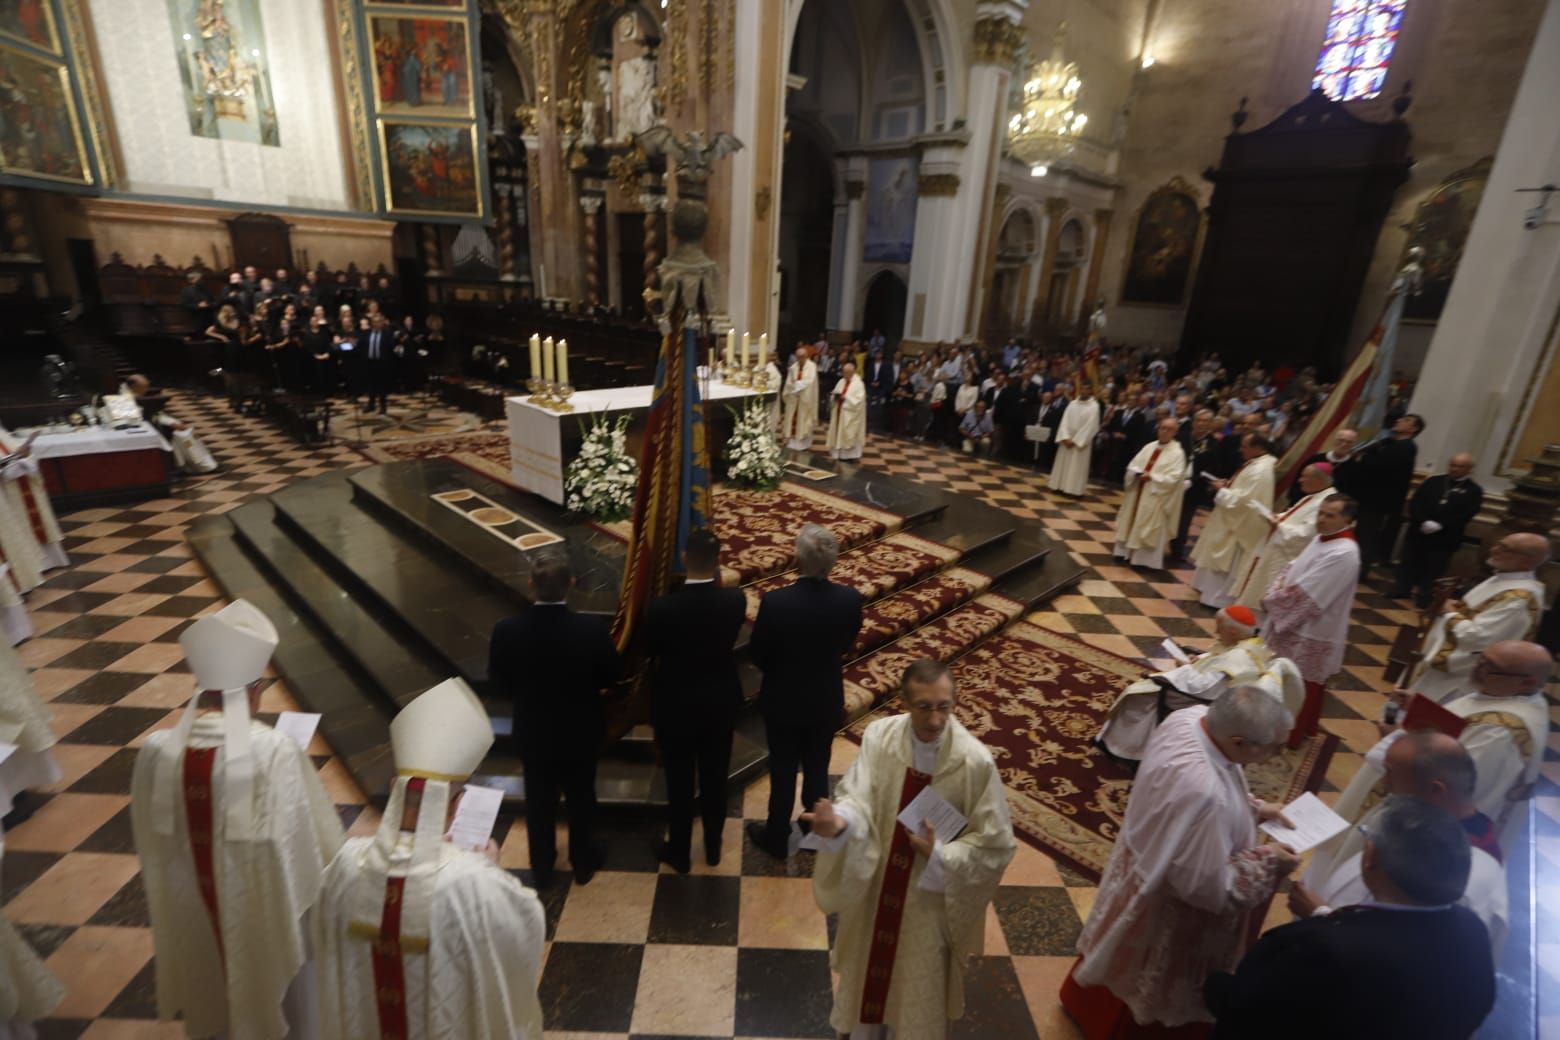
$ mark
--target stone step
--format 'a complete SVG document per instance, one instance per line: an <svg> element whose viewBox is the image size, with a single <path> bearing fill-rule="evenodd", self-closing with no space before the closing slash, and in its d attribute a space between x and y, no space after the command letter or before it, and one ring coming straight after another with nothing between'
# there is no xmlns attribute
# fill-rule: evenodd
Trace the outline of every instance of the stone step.
<svg viewBox="0 0 1560 1040"><path fill-rule="evenodd" d="M922 537L919 532L902 531L847 551L840 556L830 576L831 580L855 589L870 603L916 583L958 561L961 551ZM792 570L752 583L744 588L748 603L748 621L756 618L761 597L766 593L792 584L800 575Z"/></svg>

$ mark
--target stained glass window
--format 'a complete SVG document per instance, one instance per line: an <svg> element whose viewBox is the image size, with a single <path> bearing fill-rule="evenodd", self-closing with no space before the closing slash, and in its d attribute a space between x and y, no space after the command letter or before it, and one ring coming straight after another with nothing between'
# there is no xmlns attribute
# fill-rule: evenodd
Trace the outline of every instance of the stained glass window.
<svg viewBox="0 0 1560 1040"><path fill-rule="evenodd" d="M1332 99L1342 101L1373 98L1380 94L1398 37L1408 0L1333 0L1324 40L1316 63L1313 88L1320 88Z"/></svg>

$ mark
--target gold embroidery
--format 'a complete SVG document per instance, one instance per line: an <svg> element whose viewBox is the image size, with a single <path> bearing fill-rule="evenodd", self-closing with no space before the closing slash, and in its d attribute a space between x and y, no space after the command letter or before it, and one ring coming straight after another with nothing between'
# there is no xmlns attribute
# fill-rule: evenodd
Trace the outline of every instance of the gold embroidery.
<svg viewBox="0 0 1560 1040"><path fill-rule="evenodd" d="M1536 633L1540 615L1539 605L1529 590L1520 588L1502 590L1474 608L1465 603L1447 619L1443 629L1443 640L1442 645L1430 662L1430 667L1446 672L1449 656L1458 649L1455 625L1463 621L1471 620L1497 604L1517 599L1525 600L1529 616L1529 627L1523 639L1531 639Z"/></svg>
<svg viewBox="0 0 1560 1040"><path fill-rule="evenodd" d="M348 931L353 936L376 944L380 943L380 930L377 925L354 920L349 922ZM404 935L399 938L400 952L404 954L423 954L427 952L430 944L428 938Z"/></svg>

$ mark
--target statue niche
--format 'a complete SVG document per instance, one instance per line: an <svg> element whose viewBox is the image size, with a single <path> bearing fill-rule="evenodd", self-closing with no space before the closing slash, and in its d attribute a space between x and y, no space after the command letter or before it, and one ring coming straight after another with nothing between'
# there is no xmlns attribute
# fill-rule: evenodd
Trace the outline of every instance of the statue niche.
<svg viewBox="0 0 1560 1040"><path fill-rule="evenodd" d="M657 105L659 27L653 15L640 2L614 5L597 23L592 42L596 74L585 83L581 107L581 141L588 146L632 143L635 135L659 124Z"/></svg>

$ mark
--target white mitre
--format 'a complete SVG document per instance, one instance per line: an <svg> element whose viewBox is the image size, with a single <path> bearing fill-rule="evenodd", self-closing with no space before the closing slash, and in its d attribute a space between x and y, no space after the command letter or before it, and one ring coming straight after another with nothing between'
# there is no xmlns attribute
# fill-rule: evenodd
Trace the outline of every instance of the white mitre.
<svg viewBox="0 0 1560 1040"><path fill-rule="evenodd" d="M426 691L402 709L391 722L390 733L397 774L374 842L387 858L398 843L408 788L421 788L421 796L401 912L401 937L414 947L427 941L434 879L441 860L441 847L446 827L451 783L462 783L472 775L495 741L491 723L479 699L461 678L450 678ZM381 905L382 891L373 906Z"/></svg>
<svg viewBox="0 0 1560 1040"><path fill-rule="evenodd" d="M180 770L203 692L220 692L225 730L223 748L225 836L231 840L254 840L254 760L251 748L248 688L263 673L279 641L278 631L262 611L242 598L217 612L197 620L181 635L180 642L195 678L196 689L167 745L176 752L160 756L153 794L154 823L158 833L168 837L174 833L175 804L182 794Z"/></svg>

